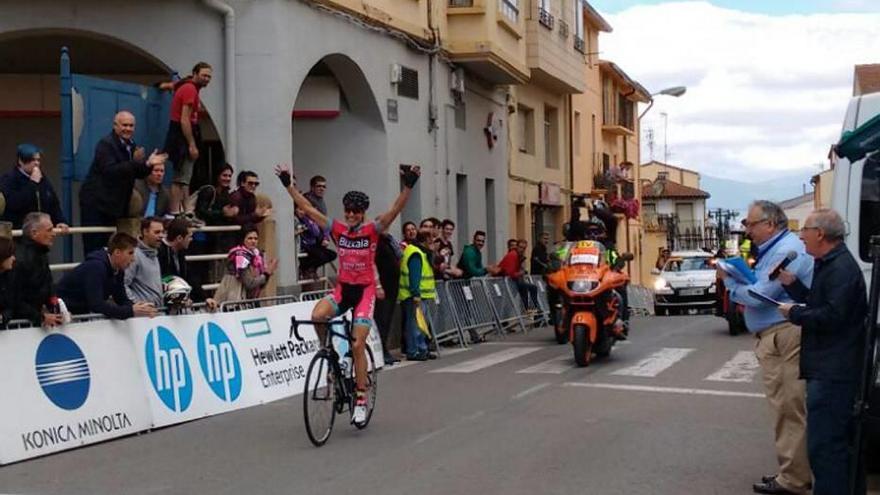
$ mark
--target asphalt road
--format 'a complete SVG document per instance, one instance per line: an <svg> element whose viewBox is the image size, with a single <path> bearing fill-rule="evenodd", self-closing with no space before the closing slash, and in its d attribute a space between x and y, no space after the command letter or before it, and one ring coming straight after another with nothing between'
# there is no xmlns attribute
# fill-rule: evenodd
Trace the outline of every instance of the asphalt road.
<svg viewBox="0 0 880 495"><path fill-rule="evenodd" d="M369 428L360 432L339 419L328 445L313 448L304 431L300 397L0 468L0 493L91 494L95 493L280 494L575 494L748 494L752 483L775 468L769 412L752 352L755 340L749 336L728 337L724 322L709 315L636 319L629 341L616 347L609 358L580 369L574 365L570 346L555 345L547 328L444 354L440 360L394 366L380 373L378 406Z"/></svg>

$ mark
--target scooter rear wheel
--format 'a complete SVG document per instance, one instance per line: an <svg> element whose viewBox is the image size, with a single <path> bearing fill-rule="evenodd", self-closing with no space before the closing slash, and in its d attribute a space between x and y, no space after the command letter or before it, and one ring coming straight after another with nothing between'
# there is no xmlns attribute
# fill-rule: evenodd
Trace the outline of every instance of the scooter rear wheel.
<svg viewBox="0 0 880 495"><path fill-rule="evenodd" d="M592 350L592 344L589 340L588 329L587 325L574 325L573 337L574 339L573 344L576 364L582 367L588 366L591 360Z"/></svg>

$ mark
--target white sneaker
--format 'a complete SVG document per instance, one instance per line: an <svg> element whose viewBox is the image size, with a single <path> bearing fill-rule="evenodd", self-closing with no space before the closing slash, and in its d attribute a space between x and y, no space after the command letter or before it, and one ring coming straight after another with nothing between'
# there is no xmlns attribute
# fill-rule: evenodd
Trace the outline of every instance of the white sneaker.
<svg viewBox="0 0 880 495"><path fill-rule="evenodd" d="M365 403L361 405L356 405L354 409L352 418L352 422L356 424L362 424L366 421L367 417L367 407Z"/></svg>

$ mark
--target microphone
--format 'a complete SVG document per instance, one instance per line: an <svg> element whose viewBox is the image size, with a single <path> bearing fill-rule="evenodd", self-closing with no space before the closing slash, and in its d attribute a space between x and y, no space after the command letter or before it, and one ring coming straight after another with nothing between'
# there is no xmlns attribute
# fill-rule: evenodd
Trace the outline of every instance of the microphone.
<svg viewBox="0 0 880 495"><path fill-rule="evenodd" d="M785 259L776 266L769 275L769 280L775 280L779 276L780 272L786 268L789 264L797 258L798 254L794 251L789 251L786 256Z"/></svg>

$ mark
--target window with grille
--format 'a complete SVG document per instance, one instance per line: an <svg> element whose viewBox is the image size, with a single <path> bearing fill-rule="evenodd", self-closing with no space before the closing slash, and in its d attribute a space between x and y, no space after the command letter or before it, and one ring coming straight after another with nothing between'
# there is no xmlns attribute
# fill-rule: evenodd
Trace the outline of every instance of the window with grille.
<svg viewBox="0 0 880 495"><path fill-rule="evenodd" d="M401 72L401 79L398 85L397 92L399 96L415 99L419 99L419 90L418 71L407 67L402 67Z"/></svg>

